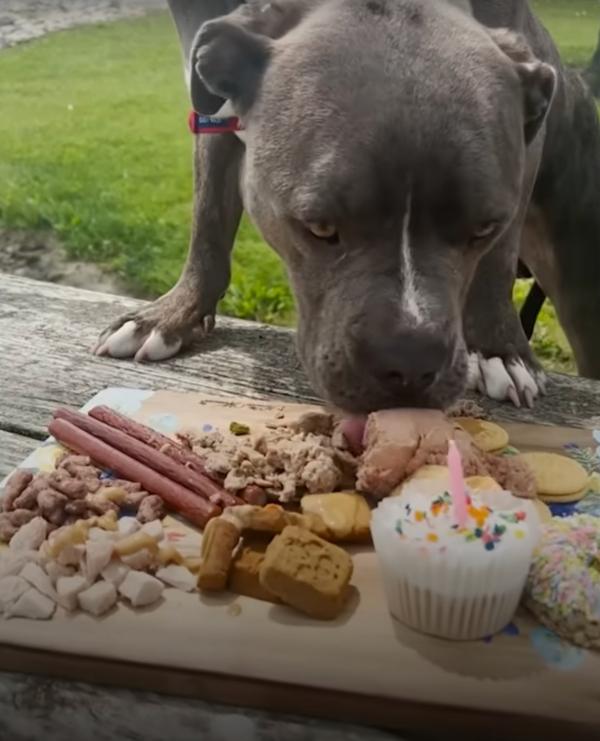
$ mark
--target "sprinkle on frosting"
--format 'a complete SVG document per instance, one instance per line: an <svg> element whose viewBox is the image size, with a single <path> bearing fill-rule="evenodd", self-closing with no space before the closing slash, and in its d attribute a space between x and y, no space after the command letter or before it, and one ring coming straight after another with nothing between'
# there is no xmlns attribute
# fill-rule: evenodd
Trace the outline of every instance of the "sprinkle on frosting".
<svg viewBox="0 0 600 741"><path fill-rule="evenodd" d="M520 540L526 537L526 532L522 526L527 517L526 512L521 510L511 511L496 511L485 503L477 501L474 496L468 496L468 505L467 510L468 518L466 527L459 527L453 520L452 498L449 492L445 491L430 502L427 508L423 506L416 507L414 503L406 502L403 516L397 520L395 527L397 533L402 537L410 537L424 540L430 543L437 543L446 535L458 536L466 543L478 542L487 552L495 550L508 535Z"/></svg>

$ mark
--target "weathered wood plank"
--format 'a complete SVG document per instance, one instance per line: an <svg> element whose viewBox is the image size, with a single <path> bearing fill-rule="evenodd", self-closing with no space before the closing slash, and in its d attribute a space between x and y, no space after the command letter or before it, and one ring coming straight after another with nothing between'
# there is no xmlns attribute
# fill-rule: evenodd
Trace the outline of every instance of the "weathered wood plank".
<svg viewBox="0 0 600 741"><path fill-rule="evenodd" d="M313 395L297 360L292 331L222 318L214 334L191 353L160 364L143 364L93 357L89 351L100 330L117 315L141 305L139 301L33 281L0 273L0 377L2 385L2 404L0 408L0 429L41 439L52 411L59 404L79 406L102 388L113 385L195 391L304 400L313 400ZM509 405L487 405L497 418L588 427L600 424L600 383L566 376L552 376L549 395L538 403L534 411L512 409Z"/></svg>
<svg viewBox="0 0 600 741"><path fill-rule="evenodd" d="M182 356L161 364L139 364L92 356L89 350L97 338L98 331L114 317L139 305L137 301L31 281L0 274L0 374L3 403L0 408L0 428L41 438L52 411L59 404L80 405L101 388L117 385L147 388L163 388L256 396L311 397L311 392L299 369L290 331L223 319L218 331L202 345L203 352Z"/></svg>
<svg viewBox="0 0 600 741"><path fill-rule="evenodd" d="M36 440L16 434L0 429L0 480L9 473L39 444Z"/></svg>
<svg viewBox="0 0 600 741"><path fill-rule="evenodd" d="M102 741L125 739L132 741L162 741L167 738L188 741L207 739L215 741L270 741L277 739L312 741L403 741L399 735L354 725L275 715L220 706L188 698L179 698L144 692L117 689L19 674L0 673L0 739L38 739L43 737L46 741L63 741L69 737Z"/></svg>

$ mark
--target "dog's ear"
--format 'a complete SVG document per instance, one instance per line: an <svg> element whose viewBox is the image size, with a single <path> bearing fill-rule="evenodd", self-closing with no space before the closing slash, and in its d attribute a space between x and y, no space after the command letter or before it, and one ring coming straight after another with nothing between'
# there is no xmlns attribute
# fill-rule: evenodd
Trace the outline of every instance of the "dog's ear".
<svg viewBox="0 0 600 741"><path fill-rule="evenodd" d="M557 75L555 69L550 65L540 61L536 58L524 37L504 29L496 29L490 31L491 36L499 47L514 63L522 84L525 122L525 139L528 144L533 140L543 124L550 109L557 86Z"/></svg>
<svg viewBox="0 0 600 741"><path fill-rule="evenodd" d="M197 57L201 40L200 32L196 36L192 45L188 67L189 81L189 89L192 106L195 111L204 115L211 115L219 111L225 102L224 98L211 92L206 86L203 80L199 75L196 69Z"/></svg>
<svg viewBox="0 0 600 741"><path fill-rule="evenodd" d="M238 111L243 112L249 109L253 103L271 54L271 43L268 38L258 35L236 23L225 19L206 22L199 31L193 46L192 72L197 78L195 88L198 93L198 99L193 99L194 108L200 112L211 112L200 107L215 99L222 104L224 100L230 100ZM212 97L207 99L206 93Z"/></svg>
<svg viewBox="0 0 600 741"><path fill-rule="evenodd" d="M199 47L204 41L198 31L205 22L226 20L253 33L275 39L279 38L297 25L305 15L320 4L321 0L241 0L199 0L192 2L188 0L168 0L169 7L176 26L185 62L184 66L186 79L193 107L199 113L210 115L216 113L225 102L224 98L211 92L196 71L196 59Z"/></svg>
<svg viewBox="0 0 600 741"><path fill-rule="evenodd" d="M527 144L533 140L542 126L550 109L555 94L557 82L557 75L555 70L551 65L538 61L518 65L518 71L523 87L526 119L525 126L525 137Z"/></svg>

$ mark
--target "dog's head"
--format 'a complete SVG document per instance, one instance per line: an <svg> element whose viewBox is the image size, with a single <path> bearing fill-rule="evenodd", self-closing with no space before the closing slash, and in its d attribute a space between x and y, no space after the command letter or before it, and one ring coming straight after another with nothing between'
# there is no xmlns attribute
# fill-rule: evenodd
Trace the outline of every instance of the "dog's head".
<svg viewBox="0 0 600 741"><path fill-rule="evenodd" d="M490 33L449 4L399 0L324 0L318 3L294 2L266 6L262 19L255 7L203 25L193 51L196 73L216 99L229 99L245 125L246 156L241 185L246 208L264 236L285 261L297 300L299 351L312 383L324 397L347 411L358 412L399 405L445 406L462 391L468 369L461 317L465 295L479 260L509 230L521 203L528 146L542 126L556 84L553 69L534 59L522 40L504 32ZM272 24L265 35L260 23Z"/></svg>

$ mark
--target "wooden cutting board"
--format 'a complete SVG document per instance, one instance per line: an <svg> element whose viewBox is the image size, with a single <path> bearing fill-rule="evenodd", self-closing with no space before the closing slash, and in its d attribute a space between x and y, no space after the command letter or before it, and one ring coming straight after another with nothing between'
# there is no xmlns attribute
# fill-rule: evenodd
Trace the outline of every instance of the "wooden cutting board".
<svg viewBox="0 0 600 741"><path fill-rule="evenodd" d="M584 734L584 726L600 725L600 655L571 646L537 624L525 611L519 613L504 633L487 641L449 642L417 634L394 621L388 613L376 558L370 547L354 550L356 595L349 610L334 623L315 622L285 608L225 593L214 597L167 590L164 602L157 608L133 612L124 605L99 620L83 614L58 615L51 621L39 622L16 619L0 621L0 669L47 673L83 680L117 684L269 709L362 722L403 730L470 730L480 738L509 714L525 735L535 733L546 726L556 732L562 722L571 734ZM107 404L166 433L182 429L226 428L233 421L261 424L277 415L296 415L307 407L247 401L217 400L198 395L107 388L86 405ZM594 446L590 431L507 424L512 444L521 449L560 450L565 443ZM52 468L56 447L50 440L23 463L23 468Z"/></svg>

